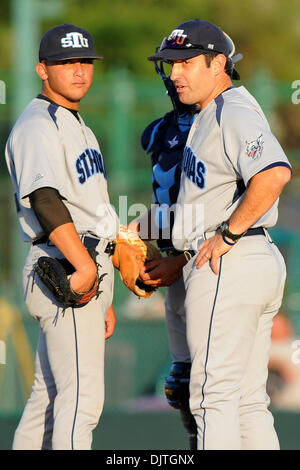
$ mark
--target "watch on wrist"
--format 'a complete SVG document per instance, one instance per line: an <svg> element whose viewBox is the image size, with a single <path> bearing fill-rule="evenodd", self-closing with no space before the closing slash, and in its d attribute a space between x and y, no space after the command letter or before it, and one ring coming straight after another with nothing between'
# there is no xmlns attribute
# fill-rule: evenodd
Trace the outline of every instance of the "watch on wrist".
<svg viewBox="0 0 300 470"><path fill-rule="evenodd" d="M220 229L221 233L226 237L234 241L236 241L240 239L243 235L243 233L241 234L233 234L229 229L228 221L225 221L221 224Z"/></svg>

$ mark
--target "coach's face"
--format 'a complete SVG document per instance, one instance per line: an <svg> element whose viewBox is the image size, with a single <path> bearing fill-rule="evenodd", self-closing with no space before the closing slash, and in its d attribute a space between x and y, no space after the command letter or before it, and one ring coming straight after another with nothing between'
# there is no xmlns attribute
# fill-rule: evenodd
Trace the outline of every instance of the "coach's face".
<svg viewBox="0 0 300 470"><path fill-rule="evenodd" d="M201 109L202 109L215 97L215 93L218 87L222 71L224 75L224 65L226 61L226 57L220 54L213 59L209 67L207 65L204 55L201 55L183 60L178 60L172 61L172 68L171 79L174 83L181 102L188 105L195 105Z"/></svg>
<svg viewBox="0 0 300 470"><path fill-rule="evenodd" d="M73 109L77 110L79 106L80 101L86 94L92 85L94 68L92 59L69 59L51 63L41 63L37 64L36 70L38 74L43 81L43 93L58 104Z"/></svg>

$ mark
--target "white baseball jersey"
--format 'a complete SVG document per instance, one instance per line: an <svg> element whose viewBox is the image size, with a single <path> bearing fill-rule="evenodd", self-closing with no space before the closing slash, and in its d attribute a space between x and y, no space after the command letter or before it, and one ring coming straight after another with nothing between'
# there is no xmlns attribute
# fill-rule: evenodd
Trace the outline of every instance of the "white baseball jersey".
<svg viewBox="0 0 300 470"><path fill-rule="evenodd" d="M193 248L197 250L199 240L205 232L214 231L224 220L228 220L241 201L251 178L259 172L277 165L291 166L282 148L272 133L268 123L260 106L250 93L243 87L231 87L209 103L199 114L193 124L185 147L182 167L181 184L178 198L173 231L173 242L175 247L180 250ZM278 215L278 200L263 217L255 223L253 227L263 226L267 228L275 225Z"/></svg>
<svg viewBox="0 0 300 470"><path fill-rule="evenodd" d="M9 137L6 148L6 158L14 189L22 237L24 241L29 241L39 238L43 235L43 231L30 205L29 194L42 187L52 187L60 193L70 213L78 234L91 233L105 239L114 239L118 229L118 220L109 200L104 162L98 143L93 133L85 124L82 118L78 114L78 120L69 110L38 97L31 101L17 121Z"/></svg>

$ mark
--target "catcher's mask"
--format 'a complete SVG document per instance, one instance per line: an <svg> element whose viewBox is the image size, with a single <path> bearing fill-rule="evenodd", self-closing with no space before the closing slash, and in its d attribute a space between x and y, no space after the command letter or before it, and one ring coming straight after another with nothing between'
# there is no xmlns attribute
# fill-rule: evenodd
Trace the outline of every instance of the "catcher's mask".
<svg viewBox="0 0 300 470"><path fill-rule="evenodd" d="M223 30L223 33L225 36L228 42L230 50L229 54L227 58L227 59L231 61L232 65L231 74L231 78L235 80L240 80L240 76L236 69L235 69L234 65L243 58L243 55L239 53L240 54L235 54L235 45L232 39Z"/></svg>
<svg viewBox="0 0 300 470"><path fill-rule="evenodd" d="M179 115L183 114L191 111L191 106L183 104L180 100L174 84L170 78L170 75L166 74L165 68L166 64L169 64L169 62L164 60L160 60L154 62L156 72L162 79L166 88L168 96L170 97L174 109L176 120L177 120ZM160 46L156 46L156 52L160 51Z"/></svg>

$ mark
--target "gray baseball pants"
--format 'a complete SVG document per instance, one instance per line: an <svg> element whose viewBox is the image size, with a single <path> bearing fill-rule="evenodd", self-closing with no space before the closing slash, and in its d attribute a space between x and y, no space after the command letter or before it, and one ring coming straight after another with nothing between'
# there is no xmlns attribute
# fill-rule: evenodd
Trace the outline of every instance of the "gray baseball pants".
<svg viewBox="0 0 300 470"><path fill-rule="evenodd" d="M183 278L181 277L167 288L165 298L165 307L167 331L170 352L173 362L190 362L190 355L187 342L186 333L186 317L184 304L185 300L185 288Z"/></svg>
<svg viewBox="0 0 300 470"><path fill-rule="evenodd" d="M274 428L272 415L268 409L269 399L266 393L269 354L273 319L281 305L286 274L285 265L283 258L276 246L263 234L241 238L234 247L219 260L219 275L214 274L208 262L200 269L196 268L195 262L196 256L185 266L183 275L186 289L187 338L191 355L192 364L190 386L190 408L197 422L198 434L198 449L209 450L260 450L274 450L279 448L278 439Z"/></svg>
<svg viewBox="0 0 300 470"><path fill-rule="evenodd" d="M107 273L100 285L101 294L85 306L78 308L67 308L64 312L62 307L46 289L37 276L33 277L33 266L40 256L63 257L55 246L40 245L32 246L26 261L23 274L24 297L29 312L40 323L40 331L37 348L35 366L35 374L33 388L14 436L13 450L35 450L42 449L65 450L86 450L91 448L92 440L92 431L96 427L102 411L104 399L104 367L105 321L106 312L112 302L113 286L113 267L108 254L104 254L104 245L101 240L96 249L99 253L97 260L100 265L100 274Z"/></svg>

